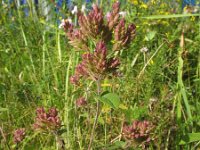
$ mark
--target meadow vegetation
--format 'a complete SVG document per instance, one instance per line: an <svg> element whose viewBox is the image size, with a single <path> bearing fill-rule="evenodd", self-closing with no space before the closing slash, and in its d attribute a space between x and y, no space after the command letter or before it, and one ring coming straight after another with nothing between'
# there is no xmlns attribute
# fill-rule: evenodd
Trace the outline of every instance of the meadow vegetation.
<svg viewBox="0 0 200 150"><path fill-rule="evenodd" d="M30 11L29 17L25 17L21 9L11 11L7 5L0 5L0 149L22 149L26 150L37 149L52 150L57 149L82 150L86 149L103 150L113 150L124 149L133 150L137 149L162 150L180 150L184 149L189 150L200 149L200 47L200 14L199 7L188 6L182 9L179 1L175 2L158 1L152 0L146 3L132 0L120 4L116 2L107 4L104 0L98 6L94 5L88 8L84 13L79 12L72 14L64 10L60 11L66 15L65 20L61 21L59 17L55 15L50 21L46 21L44 16ZM82 9L80 1L77 9ZM62 28L58 28L60 22Z"/></svg>

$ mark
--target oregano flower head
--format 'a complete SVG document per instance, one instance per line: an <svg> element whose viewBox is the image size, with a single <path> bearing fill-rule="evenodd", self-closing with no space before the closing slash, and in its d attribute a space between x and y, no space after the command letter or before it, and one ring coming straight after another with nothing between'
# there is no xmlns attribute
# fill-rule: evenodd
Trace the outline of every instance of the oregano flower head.
<svg viewBox="0 0 200 150"><path fill-rule="evenodd" d="M76 102L76 106L79 107L85 106L87 103L86 98L82 97L81 97L77 99Z"/></svg>
<svg viewBox="0 0 200 150"><path fill-rule="evenodd" d="M37 107L36 113L36 117L34 125L33 123L33 128L38 131L45 132L55 132L60 129L61 125L61 121L58 115L58 111L54 108L50 108L47 113L43 107L39 107L38 109Z"/></svg>
<svg viewBox="0 0 200 150"><path fill-rule="evenodd" d="M135 36L136 25L132 24L127 25L125 18L120 16L120 2L115 2L112 7L111 11L105 15L104 14L102 9L95 4L92 6L92 10L87 14L80 11L77 13L78 19L78 26L74 26L70 20L65 20L62 24L65 32L70 44L77 50L82 50L82 59L80 63L76 66L75 70L75 74L70 78L70 82L73 84L79 85L81 78L85 78L95 80L100 80L104 78L110 74L116 74L116 72L119 67L120 62L118 57L118 53L115 51L120 51L124 49L129 47L131 43Z"/></svg>
<svg viewBox="0 0 200 150"><path fill-rule="evenodd" d="M103 41L99 41L101 42L97 43L96 47L93 53L84 53L82 56L82 60L76 67L75 71L75 75L70 78L71 83L76 84L78 84L78 80L83 77L84 78L89 78L93 80L96 80L104 78L107 74L112 73L114 73L117 69L120 63L118 58L108 58L107 53L107 49L105 44Z"/></svg>
<svg viewBox="0 0 200 150"><path fill-rule="evenodd" d="M112 7L112 10L105 15L103 14L103 10L100 8L95 4L92 6L92 10L87 14L86 14L82 12L78 12L78 20L79 26L77 27L74 26L69 19L63 21L62 25L64 29L69 40L69 43L74 47L79 50L84 50L88 51L90 49L89 44L91 40L97 44L99 40L103 40L106 44L112 44L112 40L113 42L118 44L113 45L113 49L114 51L118 51L128 47L133 39L134 39L135 35L136 26L134 24L126 25L125 19L122 17L120 20L120 4L119 2L115 2Z"/></svg>
<svg viewBox="0 0 200 150"><path fill-rule="evenodd" d="M15 144L22 142L25 137L25 133L26 135L25 130L24 128L20 128L16 130L15 130L13 134L13 139L14 137L13 141L14 139L14 143L17 143Z"/></svg>
<svg viewBox="0 0 200 150"><path fill-rule="evenodd" d="M150 135L151 132L154 126L150 122L145 120L146 121L140 121L137 120L133 121L131 125L124 125L123 130L123 137L126 139L133 140L142 141L149 142L151 140Z"/></svg>

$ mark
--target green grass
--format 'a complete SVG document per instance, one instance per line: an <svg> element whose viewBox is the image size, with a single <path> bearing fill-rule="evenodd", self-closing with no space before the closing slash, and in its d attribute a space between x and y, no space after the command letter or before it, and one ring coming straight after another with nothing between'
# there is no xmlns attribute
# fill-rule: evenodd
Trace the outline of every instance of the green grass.
<svg viewBox="0 0 200 150"><path fill-rule="evenodd" d="M195 21L191 21L191 16L187 15L177 15L177 18L171 15L165 17L145 14L148 18L143 16L133 17L136 11L132 11L127 17L129 22L133 22L138 26L137 31L137 35L130 48L121 54L122 59L120 69L122 76L118 78L110 78L105 81L103 81L111 86L102 86L103 90L119 94L120 102L119 108L113 109L106 105L102 105L102 110L99 117L94 138L93 145L93 149L119 149L119 145L123 146L126 140L120 137L122 127L124 122L130 123L134 120L149 120L155 125L155 129L152 135L156 142L150 145L148 149L199 149L200 136L199 138L200 127L200 51L199 47L200 43L200 24L199 15L196 14ZM24 18L20 12L16 12L14 20L7 16L6 12L0 5L0 11L3 12L0 16L0 144L0 149L13 149L17 147L13 142L13 131L18 128L24 127L27 131L27 135L24 141L19 145L19 149L59 149L59 145L56 142L55 136L51 134L43 134L35 133L31 127L34 121L36 107L41 106L48 108L55 106L59 111L59 115L62 121L62 132L61 136L65 143L65 149L87 149L89 143L91 130L94 120L95 111L94 96L89 99L89 105L84 108L77 108L74 101L84 93L85 97L95 91L95 87L90 82L78 89L69 83L69 77L73 75L75 66L79 62L80 54L73 49L68 43L63 31L58 29L57 26L51 23L47 23L40 18L36 19L32 18ZM144 54L139 51L143 46L148 47L149 51ZM180 46L181 36L184 28L184 45ZM135 9L130 6L122 6L127 9ZM145 40L145 36L150 38ZM168 25L164 24L168 21Z"/></svg>

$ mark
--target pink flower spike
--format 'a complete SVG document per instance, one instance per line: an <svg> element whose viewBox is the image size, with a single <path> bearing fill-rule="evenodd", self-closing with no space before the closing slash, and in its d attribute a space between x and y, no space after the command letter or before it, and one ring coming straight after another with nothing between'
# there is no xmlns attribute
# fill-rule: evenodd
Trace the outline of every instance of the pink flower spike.
<svg viewBox="0 0 200 150"><path fill-rule="evenodd" d="M14 143L20 143L25 137L25 129L24 128L20 128L16 130L15 130L13 134L14 134Z"/></svg>
<svg viewBox="0 0 200 150"><path fill-rule="evenodd" d="M84 97L80 97L80 98L76 100L76 103L77 107L81 107L86 105L87 103L86 99Z"/></svg>

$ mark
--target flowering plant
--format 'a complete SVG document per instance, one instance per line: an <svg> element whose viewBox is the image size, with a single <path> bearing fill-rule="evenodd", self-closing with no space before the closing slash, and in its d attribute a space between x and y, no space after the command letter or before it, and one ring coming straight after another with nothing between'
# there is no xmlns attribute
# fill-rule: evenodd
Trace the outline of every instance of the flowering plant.
<svg viewBox="0 0 200 150"><path fill-rule="evenodd" d="M44 132L48 132L49 131L54 133L58 131L60 129L61 125L61 121L59 117L58 116L58 111L54 108L50 108L47 113L42 106L41 108L37 108L36 113L37 117L36 115L35 123L33 124L33 128L38 131Z"/></svg>
<svg viewBox="0 0 200 150"><path fill-rule="evenodd" d="M95 119L91 133L88 149L91 149L94 133L96 127L97 121L101 111L100 100L102 96L101 83L107 76L116 74L120 64L119 51L123 50L129 47L131 43L135 36L136 26L132 24L127 25L123 14L120 16L120 2L115 2L112 6L112 10L105 15L104 16L103 10L94 4L91 11L87 14L80 11L77 12L78 20L78 26L74 25L71 20L67 19L62 22L61 26L63 27L70 44L77 50L81 52L82 56L81 62L76 66L75 70L75 74L70 78L70 82L75 85L80 85L81 79L88 79L96 82L97 86L97 90L96 94L100 99L97 100L97 103ZM85 99L78 99L76 104L79 107L87 104ZM109 99L113 99L112 96L116 98L117 97L112 94L104 96L104 98Z"/></svg>
<svg viewBox="0 0 200 150"><path fill-rule="evenodd" d="M26 133L25 134L25 129L24 128L20 128L16 130L15 130L13 134L13 139L14 137L13 141L14 139L14 143L18 144L18 143L22 142L25 137Z"/></svg>
<svg viewBox="0 0 200 150"><path fill-rule="evenodd" d="M119 59L114 53L128 47L134 38L135 36L135 30L136 28L134 24L131 24L127 26L124 17L120 18L119 9L120 11L120 4L121 3L117 2L113 4L111 12L108 12L104 17L103 11L98 6L94 4L91 10L88 15L82 12L78 12L78 17L79 27L75 27L69 19L63 20L62 25L71 45L76 49L84 52L82 55L82 63L78 64L76 68L75 75L70 78L72 84L78 84L80 77L88 77L93 80L104 79L105 75L115 71L119 65ZM90 45L91 41L94 43L95 51L92 50ZM111 46L112 46L111 50L107 49Z"/></svg>
<svg viewBox="0 0 200 150"><path fill-rule="evenodd" d="M150 131L152 130L153 126L150 122L146 121L139 121L135 120L137 121L133 121L131 125L124 125L123 130L123 134L124 138L129 139L140 140L148 142L151 140L150 135Z"/></svg>

